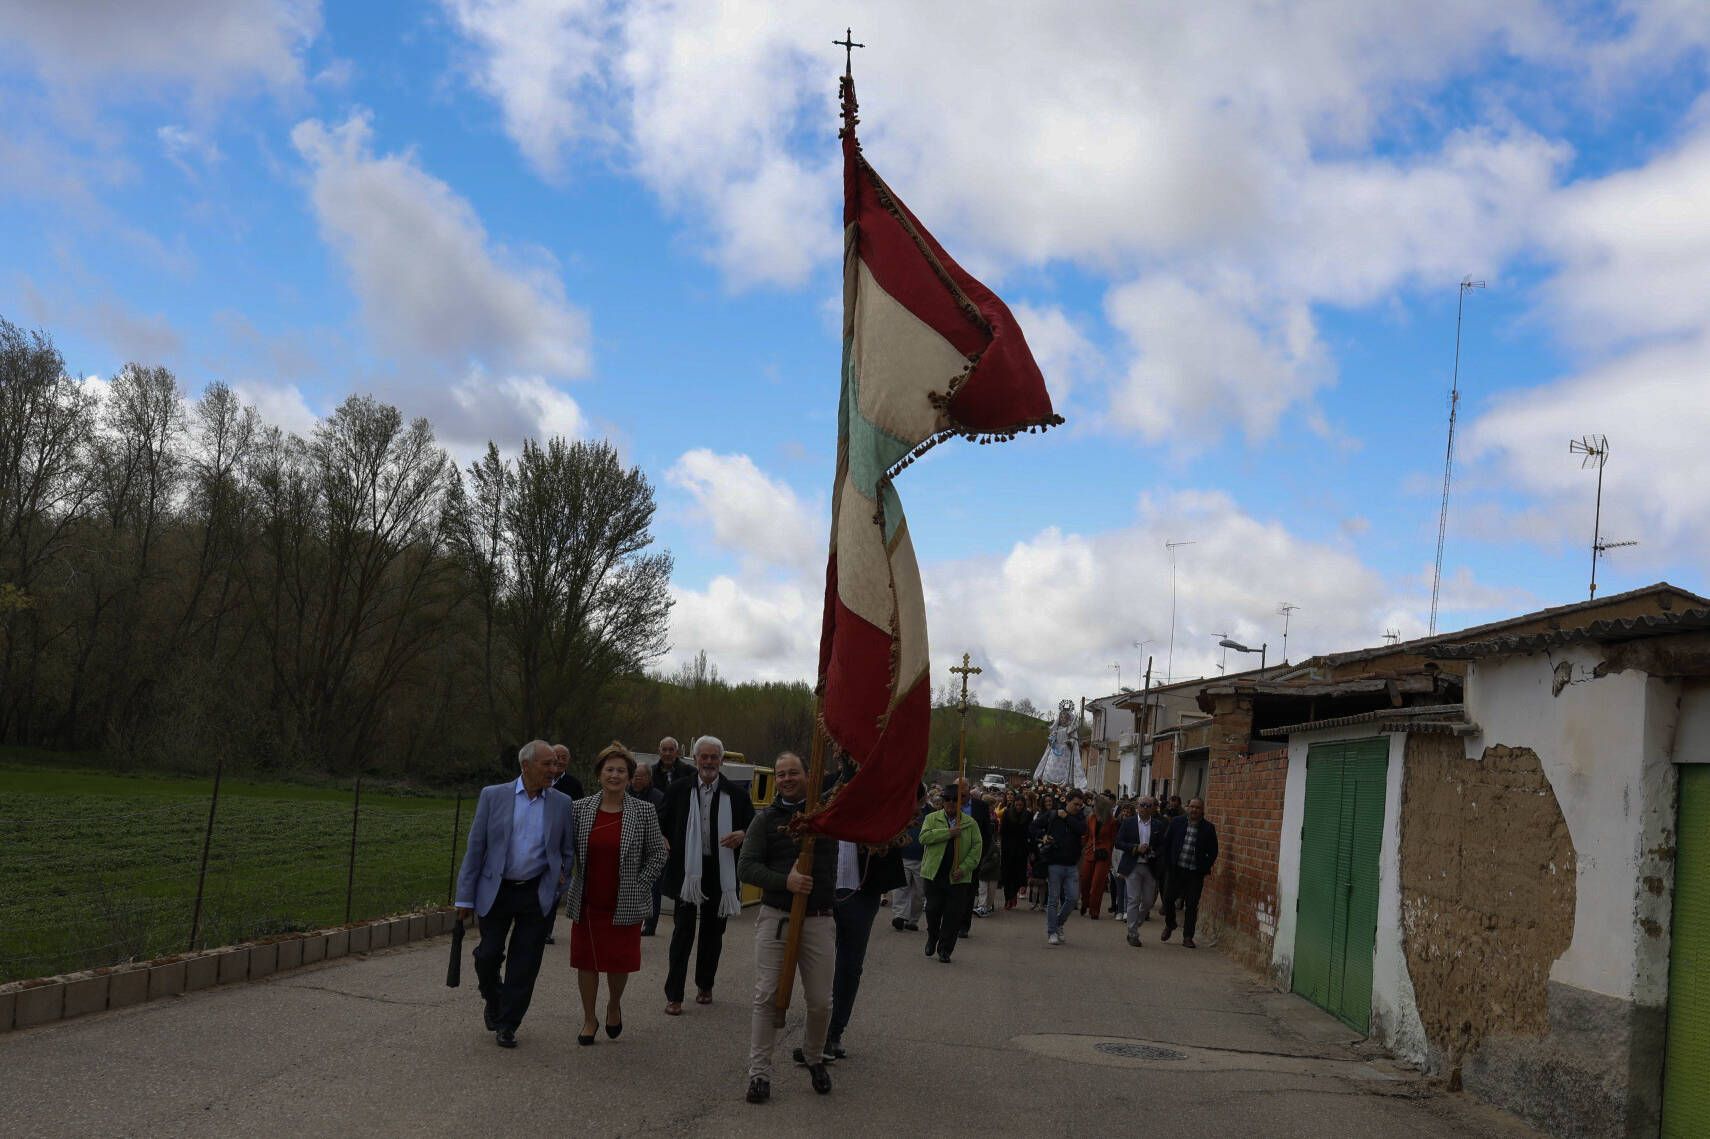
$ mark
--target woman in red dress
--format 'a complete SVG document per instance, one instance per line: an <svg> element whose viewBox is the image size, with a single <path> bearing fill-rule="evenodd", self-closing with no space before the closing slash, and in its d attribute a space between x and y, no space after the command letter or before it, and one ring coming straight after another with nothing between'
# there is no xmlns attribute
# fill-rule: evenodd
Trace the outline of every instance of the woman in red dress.
<svg viewBox="0 0 1710 1139"><path fill-rule="evenodd" d="M636 762L626 747L616 741L601 752L595 764L599 792L573 803L578 860L566 898L566 914L572 921L570 956L577 973L584 1019L578 1043L591 1046L600 1027L594 1011L601 974L607 978L608 997L605 1030L615 1040L622 1031L621 999L629 974L640 970L640 925L651 913L651 889L665 866L666 848L653 805L627 793Z"/></svg>

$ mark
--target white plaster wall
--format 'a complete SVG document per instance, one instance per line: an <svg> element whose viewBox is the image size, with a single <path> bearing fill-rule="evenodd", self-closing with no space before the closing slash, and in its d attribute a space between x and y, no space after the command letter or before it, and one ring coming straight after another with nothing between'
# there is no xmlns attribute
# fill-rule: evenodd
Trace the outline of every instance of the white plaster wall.
<svg viewBox="0 0 1710 1139"><path fill-rule="evenodd" d="M1694 680L1682 683L1680 706L1675 741L1672 751L1672 761L1677 764L1698 763L1710 763L1710 682Z"/></svg>
<svg viewBox="0 0 1710 1139"><path fill-rule="evenodd" d="M1674 730L1658 731L1657 715L1673 704L1670 685L1639 672L1622 672L1595 679L1591 672L1602 656L1592 646L1475 662L1469 671L1466 698L1469 716L1483 731L1468 741L1468 756L1477 759L1488 746L1528 747L1536 753L1563 812L1577 855L1575 926L1570 946L1551 968L1551 980L1625 1000L1638 996L1640 932L1637 925L1640 861L1647 831L1654 836L1659 812L1673 812L1673 773L1668 756ZM1572 680L1556 697L1551 692L1556 666L1567 664Z"/></svg>
<svg viewBox="0 0 1710 1139"><path fill-rule="evenodd" d="M1406 736L1396 733L1387 735L1389 750L1382 840L1379 856L1379 890L1373 968L1372 1017L1375 1035L1396 1057L1422 1066L1432 1059L1407 965L1402 941L1399 877L1399 836ZM1303 825L1307 754L1312 744L1373 737L1372 725L1358 725L1294 737L1290 738L1278 867L1278 921L1270 976L1279 987L1290 987L1297 926L1301 833Z"/></svg>

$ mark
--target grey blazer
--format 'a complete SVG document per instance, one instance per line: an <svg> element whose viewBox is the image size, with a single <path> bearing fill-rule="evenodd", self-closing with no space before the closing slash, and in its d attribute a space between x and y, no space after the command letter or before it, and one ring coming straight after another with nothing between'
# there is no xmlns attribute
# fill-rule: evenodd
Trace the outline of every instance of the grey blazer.
<svg viewBox="0 0 1710 1139"><path fill-rule="evenodd" d="M642 923L652 913L652 887L664 870L668 854L656 810L645 800L626 795L621 823L618 902L613 918L613 925L633 925ZM565 899L565 913L573 921L580 919L584 894L584 878L589 838L596 820L602 795L597 792L572 803L575 825L575 867Z"/></svg>

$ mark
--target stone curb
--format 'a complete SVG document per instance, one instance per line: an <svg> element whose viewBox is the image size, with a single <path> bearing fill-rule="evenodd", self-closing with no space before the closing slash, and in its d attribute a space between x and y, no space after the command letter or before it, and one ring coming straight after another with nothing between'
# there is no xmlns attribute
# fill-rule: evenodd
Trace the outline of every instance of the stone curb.
<svg viewBox="0 0 1710 1139"><path fill-rule="evenodd" d="M129 1007L214 986L248 982L340 957L402 945L449 932L455 922L452 909L444 908L202 951L64 975L0 984L0 1035L15 1029L30 1028L88 1014Z"/></svg>

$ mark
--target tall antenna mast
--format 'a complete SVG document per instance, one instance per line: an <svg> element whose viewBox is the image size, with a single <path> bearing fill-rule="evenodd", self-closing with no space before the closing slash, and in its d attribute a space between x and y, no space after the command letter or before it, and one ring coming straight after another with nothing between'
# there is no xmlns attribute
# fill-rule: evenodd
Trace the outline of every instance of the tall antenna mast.
<svg viewBox="0 0 1710 1139"><path fill-rule="evenodd" d="M1177 591L1176 586L1176 550L1182 546L1196 544L1196 540L1179 540L1175 541L1166 541L1165 545L1171 561L1171 610L1170 631L1167 651L1165 680L1172 683L1176 680L1173 670L1173 643L1175 628Z"/></svg>
<svg viewBox="0 0 1710 1139"><path fill-rule="evenodd" d="M1284 625L1282 641L1283 648L1282 653L1282 659L1285 664L1289 661L1287 647L1289 632L1289 624L1292 613L1298 610L1299 606L1287 601L1281 603L1277 611L1278 615L1282 616L1284 620Z"/></svg>
<svg viewBox="0 0 1710 1139"><path fill-rule="evenodd" d="M1444 476L1430 610L1429 634L1434 635L1436 631L1438 607L1454 453L1454 439L1458 408L1458 367L1461 343L1462 323L1465 295L1472 289L1486 288L1485 281L1474 281L1469 275L1459 283L1456 334Z"/></svg>
<svg viewBox="0 0 1710 1139"><path fill-rule="evenodd" d="M1583 455L1582 470L1595 464L1597 471L1597 486L1594 513L1594 531L1591 552L1591 577L1588 600L1594 600L1597 586L1596 580L1598 560L1609 549L1637 546L1637 540L1607 542L1602 539L1600 531L1601 493L1604 466L1607 460L1609 448L1607 437L1601 434L1593 435L1588 434L1569 443L1570 453Z"/></svg>

